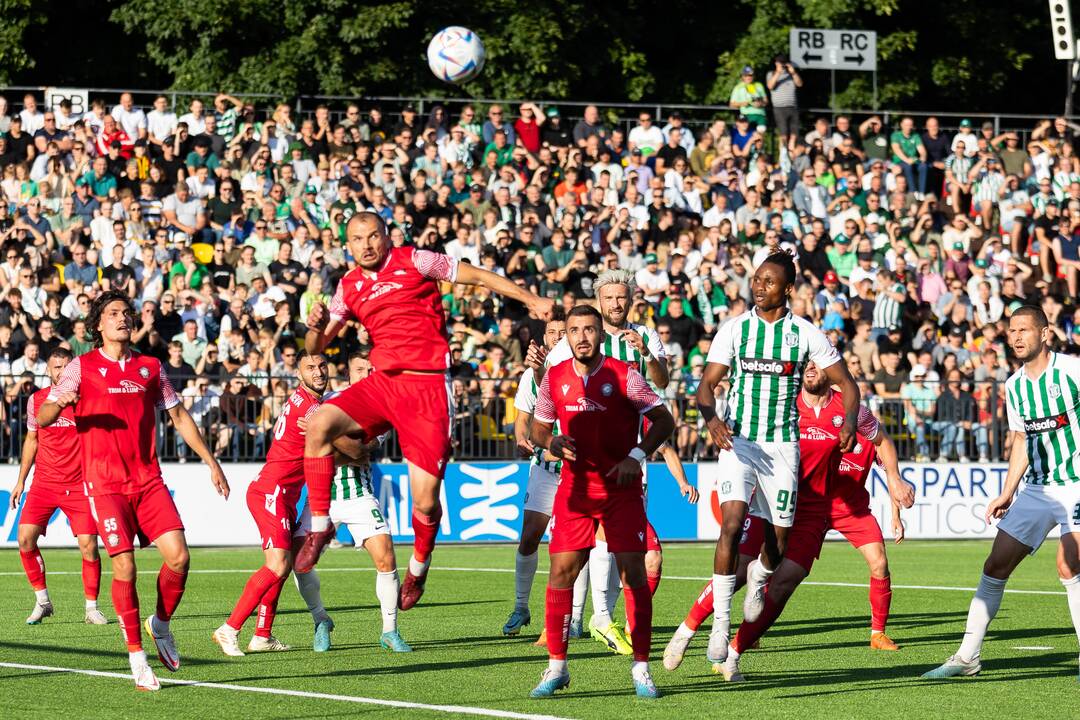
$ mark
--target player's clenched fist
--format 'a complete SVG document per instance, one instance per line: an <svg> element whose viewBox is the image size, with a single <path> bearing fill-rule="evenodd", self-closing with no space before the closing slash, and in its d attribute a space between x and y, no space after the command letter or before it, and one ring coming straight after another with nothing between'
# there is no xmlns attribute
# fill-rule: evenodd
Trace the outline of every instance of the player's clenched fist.
<svg viewBox="0 0 1080 720"><path fill-rule="evenodd" d="M530 341L526 355L525 362L526 367L532 368L534 371L539 369L543 366L547 356L547 350L542 346L538 344L534 341Z"/></svg>
<svg viewBox="0 0 1080 720"><path fill-rule="evenodd" d="M641 466L640 462L631 457L627 457L609 470L606 476L615 480L618 485L623 486L635 481L641 477Z"/></svg>
<svg viewBox="0 0 1080 720"><path fill-rule="evenodd" d="M527 304L529 309L539 320L550 320L552 316L555 304L555 300L548 298L543 298L536 296Z"/></svg>
<svg viewBox="0 0 1080 720"><path fill-rule="evenodd" d="M575 461L576 459L574 440L568 435L560 435L553 438L548 451L557 459L564 460Z"/></svg>
<svg viewBox="0 0 1080 720"><path fill-rule="evenodd" d="M55 400L55 404L62 409L75 404L78 400L78 393L72 392L61 393Z"/></svg>
<svg viewBox="0 0 1080 720"><path fill-rule="evenodd" d="M324 329L328 321L329 315L326 306L320 302L315 302L310 308L307 319L307 326L311 329L316 330L320 330Z"/></svg>

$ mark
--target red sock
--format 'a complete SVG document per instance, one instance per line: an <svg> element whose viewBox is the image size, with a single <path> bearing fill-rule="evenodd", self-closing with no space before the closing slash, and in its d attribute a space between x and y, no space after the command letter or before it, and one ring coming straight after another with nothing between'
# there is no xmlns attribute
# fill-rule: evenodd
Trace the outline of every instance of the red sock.
<svg viewBox="0 0 1080 720"><path fill-rule="evenodd" d="M545 620L545 627L550 659L565 660L567 652L569 623L571 619L573 599L573 588L554 588L548 585L546 593Z"/></svg>
<svg viewBox="0 0 1080 720"><path fill-rule="evenodd" d="M328 455L319 457L303 457L304 473L308 491L308 500L313 514L320 515L328 515L330 504L330 488L335 468L333 456Z"/></svg>
<svg viewBox="0 0 1080 720"><path fill-rule="evenodd" d="M752 647L765 633L772 625L783 610L783 605L777 606L767 594L762 612L757 621L749 622L745 621L741 623L731 644L736 651L741 653Z"/></svg>
<svg viewBox="0 0 1080 720"><path fill-rule="evenodd" d="M111 592L115 611L129 652L135 652L142 649L141 631L139 617L139 604L136 586L135 582L119 580L114 578L111 585Z"/></svg>
<svg viewBox="0 0 1080 720"><path fill-rule="evenodd" d="M167 565L163 564L159 572L157 583L158 596L157 600L156 617L163 622L168 622L179 604L184 592L187 578L187 571L180 573L171 570Z"/></svg>
<svg viewBox="0 0 1080 720"><path fill-rule="evenodd" d="M236 630L240 630L247 619L252 613L270 588L279 582L280 578L268 567L264 566L251 575L245 586L241 596L227 621L228 626Z"/></svg>
<svg viewBox="0 0 1080 720"><path fill-rule="evenodd" d="M693 604L684 621L684 623L690 630L697 631L703 622L713 614L714 610L714 606L712 590L712 583L710 579L706 584L701 592Z"/></svg>
<svg viewBox="0 0 1080 720"><path fill-rule="evenodd" d="M84 592L86 600L92 600L96 601L99 595L100 587L101 565L100 560L89 561L84 559L82 561L82 579L84 587Z"/></svg>
<svg viewBox="0 0 1080 720"><path fill-rule="evenodd" d="M26 575L32 587L36 591L46 589L45 568L44 561L38 549L35 549L29 552L20 551L20 556L24 569Z"/></svg>
<svg viewBox="0 0 1080 720"><path fill-rule="evenodd" d="M657 590L661 580L661 574L654 575L647 575L647 582L650 594L654 596Z"/></svg>
<svg viewBox="0 0 1080 720"><path fill-rule="evenodd" d="M422 563L427 562L435 546L435 541L442 515L441 505L435 512L429 515L423 514L414 510L412 516L412 522L414 533L414 545L413 554L417 561Z"/></svg>
<svg viewBox="0 0 1080 720"><path fill-rule="evenodd" d="M889 614L892 594L890 576L883 579L871 577L869 588L869 599L871 607L871 625L872 631L883 632L886 626Z"/></svg>
<svg viewBox="0 0 1080 720"><path fill-rule="evenodd" d="M647 662L650 654L652 629L652 595L648 584L633 588L624 588L624 595L633 651L633 657L635 661Z"/></svg>
<svg viewBox="0 0 1080 720"><path fill-rule="evenodd" d="M277 583L269 588L262 598L258 607L256 630L253 635L264 637L270 637L280 595L287 578L282 576Z"/></svg>

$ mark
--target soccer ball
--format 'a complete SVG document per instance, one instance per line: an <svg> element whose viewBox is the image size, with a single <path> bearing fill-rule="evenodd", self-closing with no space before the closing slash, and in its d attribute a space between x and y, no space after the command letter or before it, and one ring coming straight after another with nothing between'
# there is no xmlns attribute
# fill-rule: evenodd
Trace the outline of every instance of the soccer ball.
<svg viewBox="0 0 1080 720"><path fill-rule="evenodd" d="M482 71L486 55L484 47L478 35L467 28L451 25L435 34L428 45L427 53L430 70L441 80L451 83L463 83L475 77Z"/></svg>

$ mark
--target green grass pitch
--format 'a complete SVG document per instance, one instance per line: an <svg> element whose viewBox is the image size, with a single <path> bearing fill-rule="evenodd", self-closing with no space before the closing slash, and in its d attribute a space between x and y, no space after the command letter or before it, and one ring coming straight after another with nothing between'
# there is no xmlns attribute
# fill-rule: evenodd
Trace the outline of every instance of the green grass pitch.
<svg viewBox="0 0 1080 720"><path fill-rule="evenodd" d="M655 702L634 699L627 658L614 656L589 638L570 642L571 688L550 701L527 699L546 662L546 653L530 645L542 626L544 567L534 586L531 624L519 638L502 638L500 629L513 603L513 546L438 547L427 593L418 607L400 616L401 632L416 652L397 656L378 648L379 615L370 560L352 549L330 550L320 564L324 597L337 626L331 653L310 652L312 625L291 581L282 596L274 634L295 648L285 653L226 659L212 642L211 631L225 619L249 574L262 563L258 549L197 549L192 552L193 575L173 626L184 663L174 676L152 661L159 678L201 681L207 686L164 685L157 694L137 693L129 679L0 666L0 716L7 718L304 718L308 717L431 718L467 717L447 709L390 707L335 698L257 693L250 689L263 688L467 708L475 710L568 718L823 717L1078 718L1077 643L1054 567L1055 540L1021 566L1007 588L1044 593L1007 593L984 648L982 676L948 681L920 681L917 675L943 661L959 644L971 591L895 587L889 633L902 646L899 653L872 652L868 647L867 573L862 557L845 543L828 543L809 581L826 584L802 586L760 650L746 654L742 665L749 682L733 686L712 675L704 658L706 635L698 634L681 669L667 673L659 655L710 570L712 549L706 544L668 545L655 608L653 673L664 696ZM78 555L69 550L44 551L57 615L32 628L23 623L33 601L15 550L0 552L0 663L126 673L126 656L109 597L109 575L103 576L101 606L113 623L103 628L83 625ZM911 542L889 549L894 585L975 587L989 542ZM151 550L138 553L139 591L144 615L152 609L158 556ZM254 625L250 619L241 637L245 646Z"/></svg>

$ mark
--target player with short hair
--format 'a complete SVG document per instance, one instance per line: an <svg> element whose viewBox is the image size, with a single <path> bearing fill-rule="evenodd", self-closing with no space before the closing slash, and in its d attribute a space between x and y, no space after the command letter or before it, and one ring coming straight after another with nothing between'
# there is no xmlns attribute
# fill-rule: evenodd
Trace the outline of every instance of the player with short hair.
<svg viewBox="0 0 1080 720"><path fill-rule="evenodd" d="M423 593L441 515L440 489L450 451L452 395L447 374L450 356L440 282L478 286L521 303L541 319L548 319L555 301L533 295L505 277L437 253L406 246L393 247L384 219L372 212L358 212L346 224L346 246L358 265L342 278L329 308L316 302L309 311L306 347L313 352L320 352L354 319L363 325L372 340L371 360L377 372L325 403L308 423L304 465L313 526L296 558L296 569L307 573L334 534L329 518L331 482L334 474L333 441L341 436L361 433L370 441L395 427L409 469L414 548L400 593L399 606L404 611L416 605Z"/></svg>
<svg viewBox="0 0 1080 720"><path fill-rule="evenodd" d="M796 511L799 458L797 399L806 362L811 360L840 389L845 409L839 432L841 452L849 452L854 445L860 399L858 387L836 351L819 328L790 312L788 304L797 277L792 255L782 250L771 254L757 267L750 284L755 307L721 326L709 349L706 368L697 392L697 402L718 450L717 492L723 515L713 566L714 617L707 657L716 664L725 661L729 644L731 600L735 590L739 543L751 500L754 514L766 520L761 560L748 570L745 610L760 605L763 588L785 553L789 531ZM731 383L724 419L716 414L714 388L727 377Z"/></svg>
<svg viewBox="0 0 1080 720"><path fill-rule="evenodd" d="M247 647L248 652L284 651L291 648L273 636L272 629L281 590L292 568L294 531L297 525L297 507L304 482L303 465L304 430L307 418L318 409L330 379L326 356L301 351L297 365L299 386L286 401L273 427L273 440L264 465L246 492L247 505L258 529L265 558L265 564L250 577L229 618L213 632L213 639L227 656L244 656L238 645L238 633L250 615L258 608L257 627Z"/></svg>
<svg viewBox="0 0 1080 720"><path fill-rule="evenodd" d="M986 521L1001 519L977 589L969 607L964 638L957 652L939 667L922 675L925 679L977 675L981 670L980 653L988 626L998 611L1008 578L1023 559L1036 552L1055 525L1061 530L1057 559L1058 575L1065 590L1073 626L1080 638L1080 532L1076 530L1080 514L1080 359L1050 350L1054 333L1042 308L1028 304L1014 310L1009 320L1008 342L1021 366L1007 380L1005 389L1011 448L1007 473L1000 495L987 504Z"/></svg>
<svg viewBox="0 0 1080 720"><path fill-rule="evenodd" d="M529 477L524 501L522 527L515 559L515 606L502 630L504 635L516 635L531 622L529 600L539 558L538 547L550 521L561 470L559 461L533 445L529 435L538 389L533 367L527 367L520 378L514 402L517 413L514 426L517 445L520 455L530 458ZM549 351L566 335L566 318L561 308L554 308L552 319L546 323L543 339L544 348Z"/></svg>
<svg viewBox="0 0 1080 720"><path fill-rule="evenodd" d="M673 432L674 420L663 403L638 371L599 352L604 335L601 314L589 306L577 306L567 314L567 336L575 357L548 369L539 388L531 436L534 443L563 461L560 482L553 508L552 533L549 548L551 563L547 592L545 623L550 660L532 697L548 697L569 684L566 654L572 603L572 587L595 542L596 530L603 523L609 548L615 555L624 586L634 661L630 671L638 697L654 698L659 695L648 668L651 639L652 601L645 570L647 520L641 483L641 463ZM638 442L642 414L652 423L644 439ZM559 422L560 435L552 435L555 422Z"/></svg>
<svg viewBox="0 0 1080 720"><path fill-rule="evenodd" d="M725 662L713 668L730 682L743 680L738 665L740 655L752 647L777 619L795 589L810 573L830 528L838 531L865 557L871 573L869 597L871 608L870 648L878 650L898 649L885 633L892 593L884 541L879 524L870 511L870 496L864 484L879 453L885 470L893 505L893 529L899 542L904 532L899 516L899 506L910 507L915 497L912 488L901 479L896 449L870 410L860 405L856 446L851 452L841 455L838 429L843 425L844 405L839 394L833 391L826 377L811 360L804 371L802 389L798 397L800 466L799 471L799 507L789 538L788 552L770 579L762 606L755 617L746 617L730 645ZM665 668L677 668L697 624L712 611L711 587L707 584L687 619L676 632L664 653ZM761 530L751 529L747 535L761 538ZM761 524L760 518L750 517L752 523Z"/></svg>
<svg viewBox="0 0 1080 720"><path fill-rule="evenodd" d="M50 388L43 388L32 394L26 406L27 433L23 444L19 476L11 497L12 510L18 507L29 472L34 467L34 477L19 517L17 541L24 570L36 596L35 606L26 623L34 625L55 613L47 589L45 565L38 546L38 539L46 533L49 521L57 509L62 510L78 543L82 561L82 577L85 599L85 620L87 624L103 625L109 623L97 606L100 581L101 565L97 544L97 532L83 488L79 439L72 410L66 407L56 422L48 428L39 427L35 410L46 401ZM73 356L69 348L57 347L47 357L47 371L54 385Z"/></svg>
<svg viewBox="0 0 1080 720"><path fill-rule="evenodd" d="M112 597L117 616L126 641L136 689L155 691L161 687L142 650L133 539L137 535L143 545L152 542L165 560L157 577L157 609L145 622L145 628L154 641L161 661L169 671L179 670L180 658L169 623L183 595L188 572L189 555L182 522L161 473L156 450L157 410L166 410L176 431L210 469L211 481L218 493L227 499L230 486L197 426L171 386L160 360L130 350L134 315L126 292L108 290L95 299L86 320L96 348L69 362L37 414L38 425L46 428L57 422L65 408L72 406L81 445L81 466L92 515L113 563Z"/></svg>
<svg viewBox="0 0 1080 720"><path fill-rule="evenodd" d="M330 519L337 525L346 525L358 548L368 552L376 568L375 592L380 605L382 619L381 646L394 652L412 652L411 648L400 635L397 623L399 578L392 537L373 487L372 457L384 439L380 437L374 442L348 450L354 457L336 454L341 465L334 476L331 489ZM294 573L298 589L305 601L315 623L313 650L318 653L330 650L334 623L326 611L321 595L321 583L317 571L313 569L307 573ZM349 384L358 383L373 372L372 365L365 354L355 352L348 360ZM298 533L306 534L310 527L310 513L305 505Z"/></svg>

